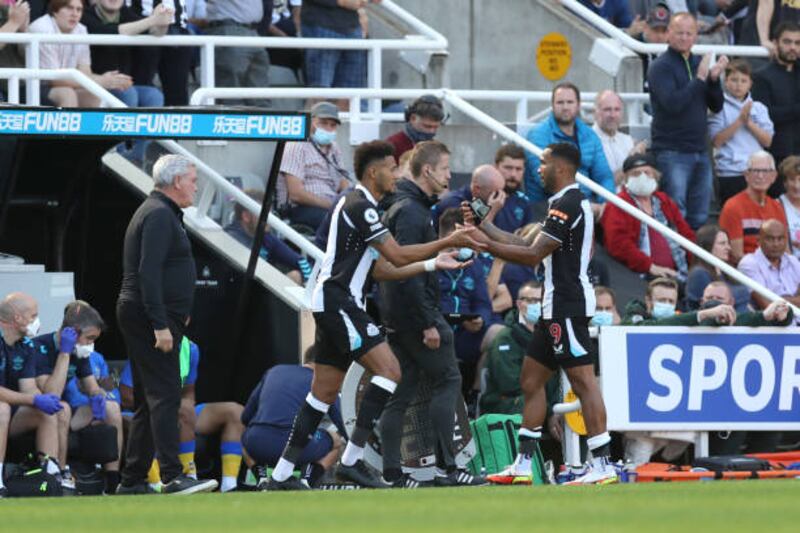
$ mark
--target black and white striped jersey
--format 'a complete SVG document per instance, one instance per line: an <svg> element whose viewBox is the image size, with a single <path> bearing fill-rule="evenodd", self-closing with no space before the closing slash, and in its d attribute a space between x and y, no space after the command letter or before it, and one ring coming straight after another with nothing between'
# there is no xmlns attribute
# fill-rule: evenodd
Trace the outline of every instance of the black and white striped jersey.
<svg viewBox="0 0 800 533"><path fill-rule="evenodd" d="M563 189L548 199L549 209L541 232L558 242L561 246L543 261L545 273L543 305L543 319L575 317L591 317L595 311L595 295L587 272L592 253L594 221L590 203L580 190L577 183Z"/></svg>
<svg viewBox="0 0 800 533"><path fill-rule="evenodd" d="M373 264L379 256L378 251L369 246L373 241L378 242L388 234L388 230L381 221L377 208L377 202L368 190L358 184L355 189L342 198L335 207L331 220L326 251L312 296L311 306L313 312L336 311L346 299L353 299L361 309L366 309L365 292Z"/></svg>

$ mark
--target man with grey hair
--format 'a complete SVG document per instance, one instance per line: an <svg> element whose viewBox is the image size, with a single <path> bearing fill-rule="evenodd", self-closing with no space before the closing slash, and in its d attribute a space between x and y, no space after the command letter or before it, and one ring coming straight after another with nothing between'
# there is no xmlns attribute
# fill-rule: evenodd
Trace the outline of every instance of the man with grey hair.
<svg viewBox="0 0 800 533"><path fill-rule="evenodd" d="M623 163L627 157L636 153L644 153L647 147L645 140L636 144L631 136L619 130L623 115L623 102L619 95L611 90L604 90L597 94L595 101L594 122L592 128L599 137L603 147L603 151L610 168L614 175L617 186L621 185L624 180L624 174L622 170Z"/></svg>
<svg viewBox="0 0 800 533"><path fill-rule="evenodd" d="M192 307L196 272L190 242L184 227L182 209L191 206L197 189L197 174L194 166L185 156L170 154L159 157L153 168L155 188L134 214L126 231L123 252L123 280L117 304L117 319L127 347L134 379L135 412L131 423L125 466L117 494L141 494L149 492L146 477L155 453L158 457L164 493L187 494L215 490L218 482L211 480L197 480L185 475L179 457L179 435L178 416L181 399L181 364L180 346Z"/></svg>
<svg viewBox="0 0 800 533"><path fill-rule="evenodd" d="M746 254L755 252L758 247L758 236L763 222L772 219L778 220L787 228L786 216L780 202L768 196L767 192L777 177L775 162L773 156L768 152L761 150L750 155L745 173L746 189L728 199L724 205L719 218L719 226L727 232L731 246L731 260L735 265Z"/></svg>
<svg viewBox="0 0 800 533"><path fill-rule="evenodd" d="M37 335L39 327L38 305L35 299L29 295L17 292L7 295L0 303L0 370L0 499L7 494L3 482L3 467L8 436L16 436L32 430L36 430L36 450L50 457L47 462L47 472L61 478L61 470L55 459L58 453L57 414L63 407L58 396L51 394L41 394L35 383L36 353L31 337Z"/></svg>

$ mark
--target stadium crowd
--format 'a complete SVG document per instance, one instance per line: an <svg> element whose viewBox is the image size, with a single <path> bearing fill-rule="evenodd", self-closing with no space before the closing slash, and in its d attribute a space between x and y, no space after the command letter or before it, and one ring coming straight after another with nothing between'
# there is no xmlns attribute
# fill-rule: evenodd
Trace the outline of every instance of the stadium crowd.
<svg viewBox="0 0 800 533"><path fill-rule="evenodd" d="M668 51L646 61L652 120L651 139L636 140L623 131L623 100L611 89L597 94L592 125L581 117L581 90L565 81L552 89L550 116L530 129L526 138L539 147L568 142L580 149L580 173L779 295L783 301L771 302L736 281L718 267L690 253L584 186L596 230L595 246L607 254L594 256L589 268L597 304L591 325L601 328L619 325L731 325L795 327L797 321L786 302L800 306L800 93L797 66L800 43L799 11L789 3L756 2L606 1L581 0L588 7L645 42L667 42ZM98 312L83 300L68 305L59 330L38 335L38 303L25 293L11 293L0 302L0 496L5 455L19 458L21 449L40 452L45 466L68 490L77 488L71 465L83 469L102 464L103 492L116 492L135 386L129 369L114 374L93 344L106 327ZM370 295L376 320L398 332L424 330L424 345L432 350L451 342L458 366L421 369L441 377L441 388L461 389L473 417L480 413L521 413L524 404L520 376L524 351L542 314L542 271L465 248L454 251L469 267L426 274L405 296L429 313L412 322L391 312L398 305L397 281L383 282ZM464 203L504 231L528 238L547 214L549 193L543 185L540 157L511 144L499 147L493 160L477 166L465 186L451 190L450 148L435 139L447 115L440 100L426 95L407 106L405 128L387 139L395 162L396 191L380 200L379 209L398 242L425 231L430 239L446 239L463 223ZM139 34L294 35L308 37L364 38L367 30L364 0L261 2L139 1L17 0L0 9L0 32ZM218 435L222 491L235 490L245 478L252 487L267 488L266 467L275 467L288 440L294 416L309 393L316 350L307 352L303 366L282 365L268 370L244 406L229 402L194 405L194 385L201 348L187 339L181 350L180 457L184 474L196 477L195 441ZM318 102L311 106L310 142L288 143L280 169L276 206L282 216L327 248L332 215L344 196L357 186L337 144L340 103ZM42 68L77 67L130 106L186 105L194 56L188 47L149 49L52 44L40 47ZM282 64L300 72L307 86L363 86L367 71L363 52L314 50L302 54L254 49L219 48L216 62L218 86L268 86L270 64ZM295 461L312 487L337 463L347 436L336 401L327 412L330 423L314 433L310 444ZM660 432L619 435L624 459L642 464L659 452L665 460L679 460L693 434ZM295 283L311 283L312 263L268 231L261 246L261 257L280 267ZM713 434L711 453L774 451L782 443L781 433L745 434ZM756 62L691 54L695 42L757 44L770 49L770 60ZM61 106L98 106L93 96L70 84L52 81L41 92L51 103ZM249 248L257 220L239 207L226 231ZM555 379L547 385L547 434L558 442L562 437L562 419L550 409L563 397ZM618 301L612 263L641 281L642 292L627 302ZM431 221L424 229L392 215L393 204L420 208ZM12 65L19 53L6 45L0 58L2 66ZM154 461L148 481L159 486L158 462ZM264 194L254 189L247 194L259 202ZM79 448L70 448L70 438L82 439Z"/></svg>

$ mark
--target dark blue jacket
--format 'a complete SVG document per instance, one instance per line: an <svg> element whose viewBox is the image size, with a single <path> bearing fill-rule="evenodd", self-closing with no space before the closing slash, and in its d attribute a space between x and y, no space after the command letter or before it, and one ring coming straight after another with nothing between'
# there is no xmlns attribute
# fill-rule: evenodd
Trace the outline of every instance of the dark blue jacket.
<svg viewBox="0 0 800 533"><path fill-rule="evenodd" d="M310 368L302 366L285 364L272 367L265 374L250 396L241 417L241 422L247 426L258 425L267 425L283 429L288 429L292 427L295 416L305 401L306 397L310 391L313 372ZM328 414L342 436L347 436L342 419L339 399L329 409Z"/></svg>
<svg viewBox="0 0 800 533"><path fill-rule="evenodd" d="M441 297L441 309L444 314L456 313L465 314L479 314L483 319L485 324L490 324L493 316L491 300L489 296L483 265L478 260L463 270L439 271L439 278Z"/></svg>
<svg viewBox="0 0 800 533"><path fill-rule="evenodd" d="M533 214L530 207L530 201L527 195L521 191L517 191L507 197L503 209L495 216L494 225L503 230L511 233L533 221ZM432 212L434 227L438 231L438 224L439 218L443 212L450 208L460 207L462 201L472 201L472 196L469 183L461 188L450 192L443 196L439 203L432 207Z"/></svg>
<svg viewBox="0 0 800 533"><path fill-rule="evenodd" d="M702 57L691 54L688 60L672 48L668 49L651 63L647 74L653 118L651 129L652 147L653 151L668 150L693 153L706 151L707 142L707 119L708 109L717 114L723 109L724 99L720 82L702 81L695 76Z"/></svg>

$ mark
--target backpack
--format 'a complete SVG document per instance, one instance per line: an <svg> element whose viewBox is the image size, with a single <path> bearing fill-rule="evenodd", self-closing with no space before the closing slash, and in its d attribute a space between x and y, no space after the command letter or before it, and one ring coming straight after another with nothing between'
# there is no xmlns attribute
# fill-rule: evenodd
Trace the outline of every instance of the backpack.
<svg viewBox="0 0 800 533"><path fill-rule="evenodd" d="M30 454L24 464L16 465L9 465L5 482L9 497L32 497L63 496L63 490L59 479L55 476L46 472L47 456L40 454L34 455Z"/></svg>

